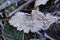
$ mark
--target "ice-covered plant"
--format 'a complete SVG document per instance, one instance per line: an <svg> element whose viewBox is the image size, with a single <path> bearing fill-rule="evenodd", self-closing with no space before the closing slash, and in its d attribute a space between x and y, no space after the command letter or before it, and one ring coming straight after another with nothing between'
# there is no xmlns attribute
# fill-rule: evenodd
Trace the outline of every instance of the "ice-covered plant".
<svg viewBox="0 0 60 40"><path fill-rule="evenodd" d="M25 33L28 33L31 29L31 32L36 32L42 29L43 30L44 30L48 29L50 25L56 21L57 21L57 17L53 16L50 14L43 15L45 14L43 13L38 10L32 10L31 14L22 12L18 12L15 14L16 15L12 17L9 21L10 25L14 25L12 26L17 27L17 30L22 31L20 30L24 30Z"/></svg>
<svg viewBox="0 0 60 40"><path fill-rule="evenodd" d="M37 9L33 10L32 10L31 14L22 12L18 12L14 14L16 15L12 17L9 21L10 25L12 25L17 28L17 30L21 31L22 30L26 33L30 32L29 31L33 32L37 32L42 29L43 30L47 30L51 24L57 21L58 20L56 16L54 16L49 13L48 12L45 16L44 14L44 12L43 14L40 10L39 12L38 6L42 4L44 5L44 3L45 5L48 0L36 0L35 3L34 7Z"/></svg>

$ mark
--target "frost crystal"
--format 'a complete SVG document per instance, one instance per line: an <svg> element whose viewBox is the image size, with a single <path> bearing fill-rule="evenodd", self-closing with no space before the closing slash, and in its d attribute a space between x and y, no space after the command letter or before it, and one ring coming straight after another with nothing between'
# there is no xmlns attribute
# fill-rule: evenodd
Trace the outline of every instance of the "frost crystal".
<svg viewBox="0 0 60 40"><path fill-rule="evenodd" d="M57 22L57 17L53 16L49 14L43 15L45 14L37 10L32 10L32 13L31 14L22 12L18 12L15 14L16 15L12 17L9 21L10 25L14 25L12 26L17 27L17 30L22 31L20 30L24 30L25 33L28 33L31 29L31 32L36 32L42 29L43 30L47 30L51 24L55 22L56 20Z"/></svg>

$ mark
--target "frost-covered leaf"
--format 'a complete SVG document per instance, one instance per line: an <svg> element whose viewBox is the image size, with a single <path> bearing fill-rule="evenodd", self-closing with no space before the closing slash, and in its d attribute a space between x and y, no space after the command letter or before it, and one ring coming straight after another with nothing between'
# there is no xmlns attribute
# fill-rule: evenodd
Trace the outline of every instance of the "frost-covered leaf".
<svg viewBox="0 0 60 40"><path fill-rule="evenodd" d="M45 5L47 2L48 1L50 0L36 0L35 4L35 8L36 7L42 4L43 5Z"/></svg>
<svg viewBox="0 0 60 40"><path fill-rule="evenodd" d="M8 21L4 27L3 32L3 34L4 40L23 40L24 35L23 37L23 34L25 34L21 31L17 31L16 28L13 27L9 25Z"/></svg>
<svg viewBox="0 0 60 40"><path fill-rule="evenodd" d="M46 16L43 14L45 13L43 13L38 10L32 10L31 14L22 12L18 12L15 14L16 15L12 17L9 21L10 25L12 25L18 29L16 30L22 31L20 30L24 30L25 33L28 33L31 29L31 32L36 32L40 30L40 29L45 30L49 28L50 24L55 23L53 22L57 21L57 17L53 16L49 14L46 14Z"/></svg>

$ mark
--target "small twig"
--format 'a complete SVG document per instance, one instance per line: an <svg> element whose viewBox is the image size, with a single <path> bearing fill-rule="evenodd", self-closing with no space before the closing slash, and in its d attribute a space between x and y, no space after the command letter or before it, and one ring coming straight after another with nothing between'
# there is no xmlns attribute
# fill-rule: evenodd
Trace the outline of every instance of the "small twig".
<svg viewBox="0 0 60 40"><path fill-rule="evenodd" d="M34 1L35 0L30 0L28 1L24 4L20 6L18 6L20 7L16 9L12 12L11 12L9 16L11 16L18 11L23 9L28 6L28 5Z"/></svg>
<svg viewBox="0 0 60 40"><path fill-rule="evenodd" d="M37 0L35 0L34 9L38 8L36 6L36 4Z"/></svg>
<svg viewBox="0 0 60 40"><path fill-rule="evenodd" d="M4 18L0 18L0 20L7 20L11 19L6 17Z"/></svg>

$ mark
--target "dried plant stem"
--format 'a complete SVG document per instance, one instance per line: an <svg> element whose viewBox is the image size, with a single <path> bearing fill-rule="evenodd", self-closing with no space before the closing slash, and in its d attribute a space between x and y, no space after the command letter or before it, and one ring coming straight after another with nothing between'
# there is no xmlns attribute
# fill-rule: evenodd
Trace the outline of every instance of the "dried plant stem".
<svg viewBox="0 0 60 40"><path fill-rule="evenodd" d="M12 12L11 12L9 16L11 16L18 11L22 10L23 9L28 6L28 5L34 1L35 0L30 0L28 1L24 4L20 6L18 6L20 7L16 9Z"/></svg>
<svg viewBox="0 0 60 40"><path fill-rule="evenodd" d="M37 9L36 4L37 0L35 0L34 9Z"/></svg>
<svg viewBox="0 0 60 40"><path fill-rule="evenodd" d="M6 17L4 18L0 18L0 20L7 20L11 19Z"/></svg>

